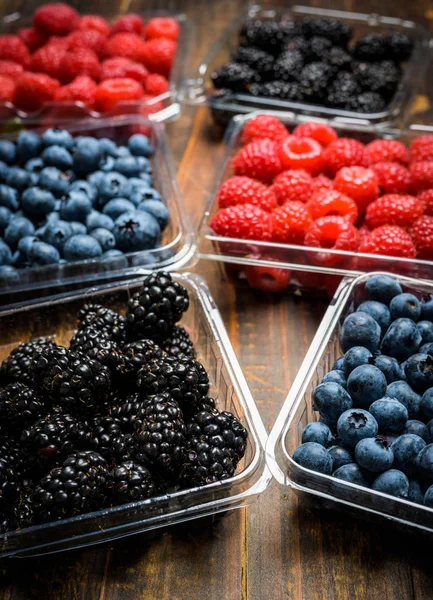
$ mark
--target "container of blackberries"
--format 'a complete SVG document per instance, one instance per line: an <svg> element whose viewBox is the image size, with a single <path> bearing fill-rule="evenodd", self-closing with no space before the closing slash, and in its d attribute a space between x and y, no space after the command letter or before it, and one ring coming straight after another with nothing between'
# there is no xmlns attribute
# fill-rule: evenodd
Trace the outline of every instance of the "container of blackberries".
<svg viewBox="0 0 433 600"><path fill-rule="evenodd" d="M217 123L225 127L234 115L255 110L281 110L342 120L356 119L371 123L395 123L404 121L423 78L429 59L429 39L423 27L411 21L381 16L298 6L290 8L283 7L267 10L253 7L245 14L231 23L222 36L212 47L200 66L196 84L191 89L192 100L206 100Z"/></svg>
<svg viewBox="0 0 433 600"><path fill-rule="evenodd" d="M343 280L323 319L272 431L267 446L268 463L275 477L282 483L302 493L307 492L326 500L322 504L340 509L348 507L368 516L382 517L432 533L433 525L433 284L382 272Z"/></svg>
<svg viewBox="0 0 433 600"><path fill-rule="evenodd" d="M170 270L187 264L194 253L193 234L176 181L174 168L163 125L138 116L125 116L112 119L84 120L65 126L50 126L38 129L26 129L0 139L0 293L22 290L33 290L64 284L131 275L139 269L163 267Z"/></svg>
<svg viewBox="0 0 433 600"><path fill-rule="evenodd" d="M271 480L263 452L267 435L217 310L202 278L156 271L142 278L52 297L8 309L0 314L2 337L0 351L0 555L26 555L70 549L234 509L252 503Z"/></svg>

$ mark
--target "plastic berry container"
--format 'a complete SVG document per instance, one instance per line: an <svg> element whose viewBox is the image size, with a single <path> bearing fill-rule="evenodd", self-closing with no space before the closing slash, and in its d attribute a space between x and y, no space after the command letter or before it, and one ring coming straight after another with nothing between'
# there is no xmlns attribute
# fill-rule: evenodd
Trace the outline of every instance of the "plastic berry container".
<svg viewBox="0 0 433 600"><path fill-rule="evenodd" d="M230 238L216 235L208 225L218 209L216 198L218 190L222 183L232 175L231 160L239 149L243 130L247 122L259 114L272 114L282 121L290 132L299 124L310 121L326 122L335 129L339 137L353 138L365 144L377 139L396 139L407 145L418 136L433 134L433 127L421 125L414 125L406 129L388 128L366 125L358 123L342 124L338 122L275 111L259 111L246 115L239 115L233 118L224 138L225 152L222 163L216 166L214 183L209 194L204 214L199 229L198 252L200 257L242 267L251 266L279 267L294 270L293 277L300 271L326 275L351 276L373 271L386 271L426 279L433 279L433 261L382 255L364 254L354 251L326 250L327 257L333 256L333 260L322 261L323 251L312 247L263 241ZM304 288L303 279L299 278L299 284Z"/></svg>
<svg viewBox="0 0 433 600"><path fill-rule="evenodd" d="M271 477L265 462L265 445L267 434L229 339L219 312L204 281L198 276L190 274L173 274L173 279L187 288L190 298L190 305L181 322L190 332L198 357L208 372L211 383L209 394L216 399L218 409L231 411L249 431L246 452L234 476L226 480L187 490L170 493L142 501L8 533L0 536L0 556L26 556L49 553L87 546L201 517L213 515L250 504L266 489ZM87 302L101 303L114 309L125 305L130 296L140 287L143 279L132 279L121 283L110 284L96 289L92 288L53 296L46 300L14 305L0 312L0 328L2 332L0 347L0 360L4 359L20 341L46 336L53 337L58 344L67 343L76 329L76 313Z"/></svg>
<svg viewBox="0 0 433 600"><path fill-rule="evenodd" d="M99 258L57 265L41 266L17 269L17 277L12 280L0 278L0 302L4 303L1 296L21 292L32 292L34 298L42 293L42 289L68 284L86 283L130 277L144 269L178 270L192 263L196 248L195 239L177 182L173 161L165 133L164 125L150 120L144 117L125 115L107 119L86 119L62 126L70 132L72 136L85 135L92 136L96 138L107 137L118 144L125 143L132 134L140 132L148 135L155 149L154 155L151 160L154 174L155 187L159 192L169 212L169 223L162 235L161 246L155 249L129 253L122 256L103 260ZM54 123L47 122L46 127L32 130L39 134ZM8 139L16 139L17 133L6 137ZM8 301L16 302L17 298Z"/></svg>
<svg viewBox="0 0 433 600"><path fill-rule="evenodd" d="M365 285L371 275L365 274L356 278L345 278L339 287L325 314L269 436L266 448L267 461L273 475L280 484L291 488L304 499L310 498L319 507L343 511L375 521L390 520L406 528L413 527L424 532L433 533L433 509L407 500L395 497L304 468L295 462L292 457L295 450L301 443L302 432L306 424L318 420L318 414L312 408L312 392L330 370L335 360L342 355L339 342L339 331L345 317L361 302L366 298ZM419 298L433 292L433 284L388 273L392 277L399 282L405 292L410 292Z"/></svg>
<svg viewBox="0 0 433 600"><path fill-rule="evenodd" d="M285 2L272 2L272 8L263 8L258 5L253 5L242 15L233 20L220 37L212 46L202 61L194 78L190 83L188 94L191 102L207 104L217 125L226 127L233 116L259 110L290 111L294 113L338 120L342 122L353 122L394 125L404 123L409 116L410 108L421 84L429 59L430 40L428 34L422 26L412 21L373 14L368 14L296 5L290 7ZM404 67L404 73L397 90L391 101L382 112L364 113L327 107L312 103L290 101L234 92L223 96L216 94L211 79L212 72L228 61L238 47L238 34L246 18L273 19L283 16L296 21L308 16L338 19L354 29L354 39L368 33L388 34L398 32L407 33L414 40L414 51Z"/></svg>

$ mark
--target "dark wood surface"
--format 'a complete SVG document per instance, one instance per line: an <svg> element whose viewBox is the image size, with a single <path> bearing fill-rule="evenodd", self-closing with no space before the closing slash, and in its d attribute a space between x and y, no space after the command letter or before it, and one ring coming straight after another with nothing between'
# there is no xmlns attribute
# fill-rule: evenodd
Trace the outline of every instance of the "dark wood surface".
<svg viewBox="0 0 433 600"><path fill-rule="evenodd" d="M430 600L433 596L433 546L418 536L409 537L389 528L375 526L330 512L316 509L290 491L273 483L254 506L230 514L212 523L198 521L157 532L151 536L137 535L112 544L37 559L7 560L0 563L0 600L57 599L82 600L205 600ZM272 296L260 294L228 279L216 264L202 262L194 268L206 278L221 311L229 334L266 427L270 430L326 308L327 300L305 295ZM185 108L182 117L168 128L181 186L194 220L199 219L214 170L214 161L222 152L220 140L212 126L206 109ZM231 0L189 0L184 2L146 2L147 7L183 8L195 25L193 67L241 5ZM373 12L420 20L429 26L433 13L428 0L383 0L379 3L373 0L341 0L332 2L332 8ZM31 3L9 1L1 2L2 10L7 12ZM422 111L428 102L421 98L418 106ZM138 2L130 2L131 10L137 10ZM316 6L324 6L324 2L311 2Z"/></svg>

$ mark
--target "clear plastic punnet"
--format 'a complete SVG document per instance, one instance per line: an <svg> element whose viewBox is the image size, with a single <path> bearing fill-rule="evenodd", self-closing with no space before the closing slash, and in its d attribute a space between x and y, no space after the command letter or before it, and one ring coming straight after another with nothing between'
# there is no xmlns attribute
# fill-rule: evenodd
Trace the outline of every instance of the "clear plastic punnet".
<svg viewBox="0 0 433 600"><path fill-rule="evenodd" d="M207 370L211 384L209 396L215 398L218 409L232 412L249 431L246 453L232 478L196 488L169 493L142 501L8 533L0 536L0 556L25 556L48 553L87 546L201 517L213 515L250 504L266 489L271 477L265 461L265 446L267 434L229 339L219 312L203 280L198 275L184 274L172 274L173 279L186 287L190 297L190 306L180 322L189 330L197 352L197 357ZM4 359L14 347L24 340L49 337L60 344L67 344L76 329L76 312L88 302L101 303L113 309L121 308L141 285L141 278L124 282L53 296L46 300L17 305L0 312L0 360Z"/></svg>

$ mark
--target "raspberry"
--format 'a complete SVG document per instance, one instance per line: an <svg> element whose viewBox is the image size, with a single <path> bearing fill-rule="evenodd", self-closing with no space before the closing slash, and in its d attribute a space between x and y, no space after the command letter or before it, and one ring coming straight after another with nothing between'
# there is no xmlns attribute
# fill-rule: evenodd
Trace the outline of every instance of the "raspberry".
<svg viewBox="0 0 433 600"><path fill-rule="evenodd" d="M371 168L376 174L380 188L386 193L395 193L404 194L409 191L411 180L409 170L397 162L379 162L372 165Z"/></svg>
<svg viewBox="0 0 433 600"><path fill-rule="evenodd" d="M348 138L339 138L330 144L324 149L323 154L326 170L332 178L342 167L348 167L362 164L364 151L364 147L360 141Z"/></svg>
<svg viewBox="0 0 433 600"><path fill-rule="evenodd" d="M365 220L368 227L372 229L385 225L397 225L401 227L406 227L423 214L423 209L421 201L414 197L409 195L387 194L379 198L368 206Z"/></svg>
<svg viewBox="0 0 433 600"><path fill-rule="evenodd" d="M409 231L410 234L417 250L417 257L426 260L433 260L433 216L424 215L417 219L413 224Z"/></svg>
<svg viewBox="0 0 433 600"><path fill-rule="evenodd" d="M54 93L60 86L59 82L45 74L37 73L25 72L17 79L16 86L16 93L15 100L16 106L20 109L28 112L37 111L47 102L53 99Z"/></svg>
<svg viewBox="0 0 433 600"><path fill-rule="evenodd" d="M429 189L422 192L417 196L419 200L422 204L425 216L426 215L433 216L433 189Z"/></svg>
<svg viewBox="0 0 433 600"><path fill-rule="evenodd" d="M135 33L139 35L142 33L143 25L143 21L141 17L135 14L126 14L128 15L119 16L115 21L111 28L111 35L121 32Z"/></svg>
<svg viewBox="0 0 433 600"><path fill-rule="evenodd" d="M329 215L335 215L343 217L350 222L354 223L358 216L358 209L354 200L346 195L335 190L323 190L325 191L318 192L307 202L306 207L314 220Z"/></svg>
<svg viewBox="0 0 433 600"><path fill-rule="evenodd" d="M378 179L375 173L372 169L356 166L350 167L342 167L337 173L334 180L334 189L335 189L351 197L356 203L360 214L364 213L366 208L370 202L374 201L378 197L380 192L378 184Z"/></svg>
<svg viewBox="0 0 433 600"><path fill-rule="evenodd" d="M86 29L82 30L76 30L67 37L68 48L71 49L82 47L89 48L98 56L102 55L106 37L98 31L90 29Z"/></svg>
<svg viewBox="0 0 433 600"><path fill-rule="evenodd" d="M411 189L412 193L417 194L422 191L433 188L433 161L422 161L411 164L409 168L411 180Z"/></svg>
<svg viewBox="0 0 433 600"><path fill-rule="evenodd" d="M71 7L63 3L55 3L53 4L47 4L42 6L36 10L33 16L33 25L38 29L52 35L64 36L76 29L80 21L80 18L77 12Z"/></svg>
<svg viewBox="0 0 433 600"><path fill-rule="evenodd" d="M10 77L5 75L0 75L0 102L9 102L13 103L15 98L15 90L16 88L14 80Z"/></svg>
<svg viewBox="0 0 433 600"><path fill-rule="evenodd" d="M99 80L101 70L101 66L97 56L90 48L82 47L77 47L63 55L59 68L59 79L63 82L68 83L80 75L87 75L95 80Z"/></svg>
<svg viewBox="0 0 433 600"><path fill-rule="evenodd" d="M106 59L103 63L102 61L100 78L101 80L116 78L123 78L125 77L133 79L137 81L144 86L145 86L148 76L149 75L147 69L141 64L127 58L118 57Z"/></svg>
<svg viewBox="0 0 433 600"><path fill-rule="evenodd" d="M130 101L139 100L143 97L143 88L138 82L130 78L117 78L113 79L108 79L100 83L96 92L96 102L98 109L102 112L107 112L113 109L118 103Z"/></svg>
<svg viewBox="0 0 433 600"><path fill-rule="evenodd" d="M364 164L369 166L381 162L397 162L407 166L409 159L408 151L405 146L400 142L393 140L378 139L371 142L364 147Z"/></svg>
<svg viewBox="0 0 433 600"><path fill-rule="evenodd" d="M359 239L359 245L360 245L367 239L371 232L369 228L364 224L358 229Z"/></svg>
<svg viewBox="0 0 433 600"><path fill-rule="evenodd" d="M291 272L287 269L264 266L247 266L245 269L245 275L248 282L252 288L266 292L280 292L284 290L288 287L291 277Z"/></svg>
<svg viewBox="0 0 433 600"><path fill-rule="evenodd" d="M14 78L16 78L23 73L24 70L21 64L17 63L13 61L5 60L0 60L0 74Z"/></svg>
<svg viewBox="0 0 433 600"><path fill-rule="evenodd" d="M329 190L333 188L333 181L330 179L325 175L321 174L316 177L312 180L312 189L313 193L324 190Z"/></svg>
<svg viewBox="0 0 433 600"><path fill-rule="evenodd" d="M270 216L267 212L256 206L249 204L233 206L221 209L215 214L210 223L210 228L218 235L225 237L269 241L271 237Z"/></svg>
<svg viewBox="0 0 433 600"><path fill-rule="evenodd" d="M294 129L293 134L298 137L306 137L311 138L320 143L322 147L326 147L332 142L336 140L338 136L335 130L325 123L315 122L312 121L300 124Z"/></svg>
<svg viewBox="0 0 433 600"><path fill-rule="evenodd" d="M328 297L332 298L337 290L343 278L341 276L335 275L326 274L324 277L324 284Z"/></svg>
<svg viewBox="0 0 433 600"><path fill-rule="evenodd" d="M153 73L148 76L146 80L145 89L146 93L152 96L159 96L169 91L169 85L167 79L163 76L156 73Z"/></svg>
<svg viewBox="0 0 433 600"><path fill-rule="evenodd" d="M287 129L279 119L271 115L258 115L258 116L248 121L243 130L241 140L242 144L246 144L257 139L269 138L277 141L281 141L289 136Z"/></svg>
<svg viewBox="0 0 433 600"><path fill-rule="evenodd" d="M296 277L299 283L303 287L320 289L324 284L324 277L322 274L313 272L303 271L296 271Z"/></svg>
<svg viewBox="0 0 433 600"><path fill-rule="evenodd" d="M103 35L108 36L110 32L110 27L105 19L98 15L85 15L80 18L78 25L78 30L92 30L97 31Z"/></svg>
<svg viewBox="0 0 433 600"><path fill-rule="evenodd" d="M35 28L29 28L21 28L18 33L19 38L24 42L30 51L34 51L43 46L47 42L48 38L47 34Z"/></svg>
<svg viewBox="0 0 433 600"><path fill-rule="evenodd" d="M155 38L148 41L144 42L143 49L143 56L142 61L149 71L158 73L168 78L176 52L176 42L170 39L164 38Z"/></svg>
<svg viewBox="0 0 433 600"><path fill-rule="evenodd" d="M276 177L271 187L270 188L275 195L279 204L283 204L289 201L294 201L307 202L312 195L313 185L313 179L305 170L291 170L289 171L285 171Z"/></svg>
<svg viewBox="0 0 433 600"><path fill-rule="evenodd" d="M427 161L433 160L433 135L423 135L425 136L420 136L411 142L409 149L409 156L411 162Z"/></svg>
<svg viewBox="0 0 433 600"><path fill-rule="evenodd" d="M288 202L274 211L271 216L272 241L276 242L301 245L303 244L306 231L312 223L311 216L302 202Z"/></svg>
<svg viewBox="0 0 433 600"><path fill-rule="evenodd" d="M55 91L53 100L57 102L80 102L90 109L95 108L95 100L97 85L88 75L82 75L77 77L69 84L61 87Z"/></svg>
<svg viewBox="0 0 433 600"><path fill-rule="evenodd" d="M257 206L269 212L277 205L276 199L274 193L267 187L261 183L248 177L242 176L234 176L223 183L219 189L217 195L217 199L219 208L224 208L231 206L242 204L249 204Z"/></svg>
<svg viewBox="0 0 433 600"><path fill-rule="evenodd" d="M174 18L168 17L156 17L151 19L150 19L143 29L143 34L146 40L156 38L168 38L175 41L177 40L179 33L179 24Z"/></svg>
<svg viewBox="0 0 433 600"><path fill-rule="evenodd" d="M352 251L356 249L358 245L358 230L348 220L343 217L335 216L326 216L315 220L306 233L304 243L307 246L337 250ZM334 255L329 253L317 253L312 257L316 263L330 266L335 265L342 259L338 255Z"/></svg>
<svg viewBox="0 0 433 600"><path fill-rule="evenodd" d="M412 258L416 257L416 249L410 235L403 228L393 225L384 225L373 230L367 238L359 246L359 253L378 254L389 256L396 256Z"/></svg>
<svg viewBox="0 0 433 600"><path fill-rule="evenodd" d="M144 61L145 52L144 41L135 33L122 32L114 35L106 40L102 52L103 56L107 58L118 57L128 58L136 62L143 63Z"/></svg>
<svg viewBox="0 0 433 600"><path fill-rule="evenodd" d="M248 176L266 183L272 181L282 170L282 166L277 151L277 142L267 139L261 139L250 143L243 147L236 155L233 159L232 163L235 174Z"/></svg>
<svg viewBox="0 0 433 600"><path fill-rule="evenodd" d="M58 79L60 74L60 65L63 57L66 53L66 49L59 48L54 44L47 44L34 53L31 58L30 68L32 71L45 73L51 77Z"/></svg>
<svg viewBox="0 0 433 600"><path fill-rule="evenodd" d="M13 61L24 66L28 65L30 61L30 53L23 41L18 36L10 35L0 35L0 59Z"/></svg>
<svg viewBox="0 0 433 600"><path fill-rule="evenodd" d="M323 166L322 151L322 147L315 139L290 136L281 143L279 154L283 166L287 169L304 169L313 175L317 175L321 171Z"/></svg>

